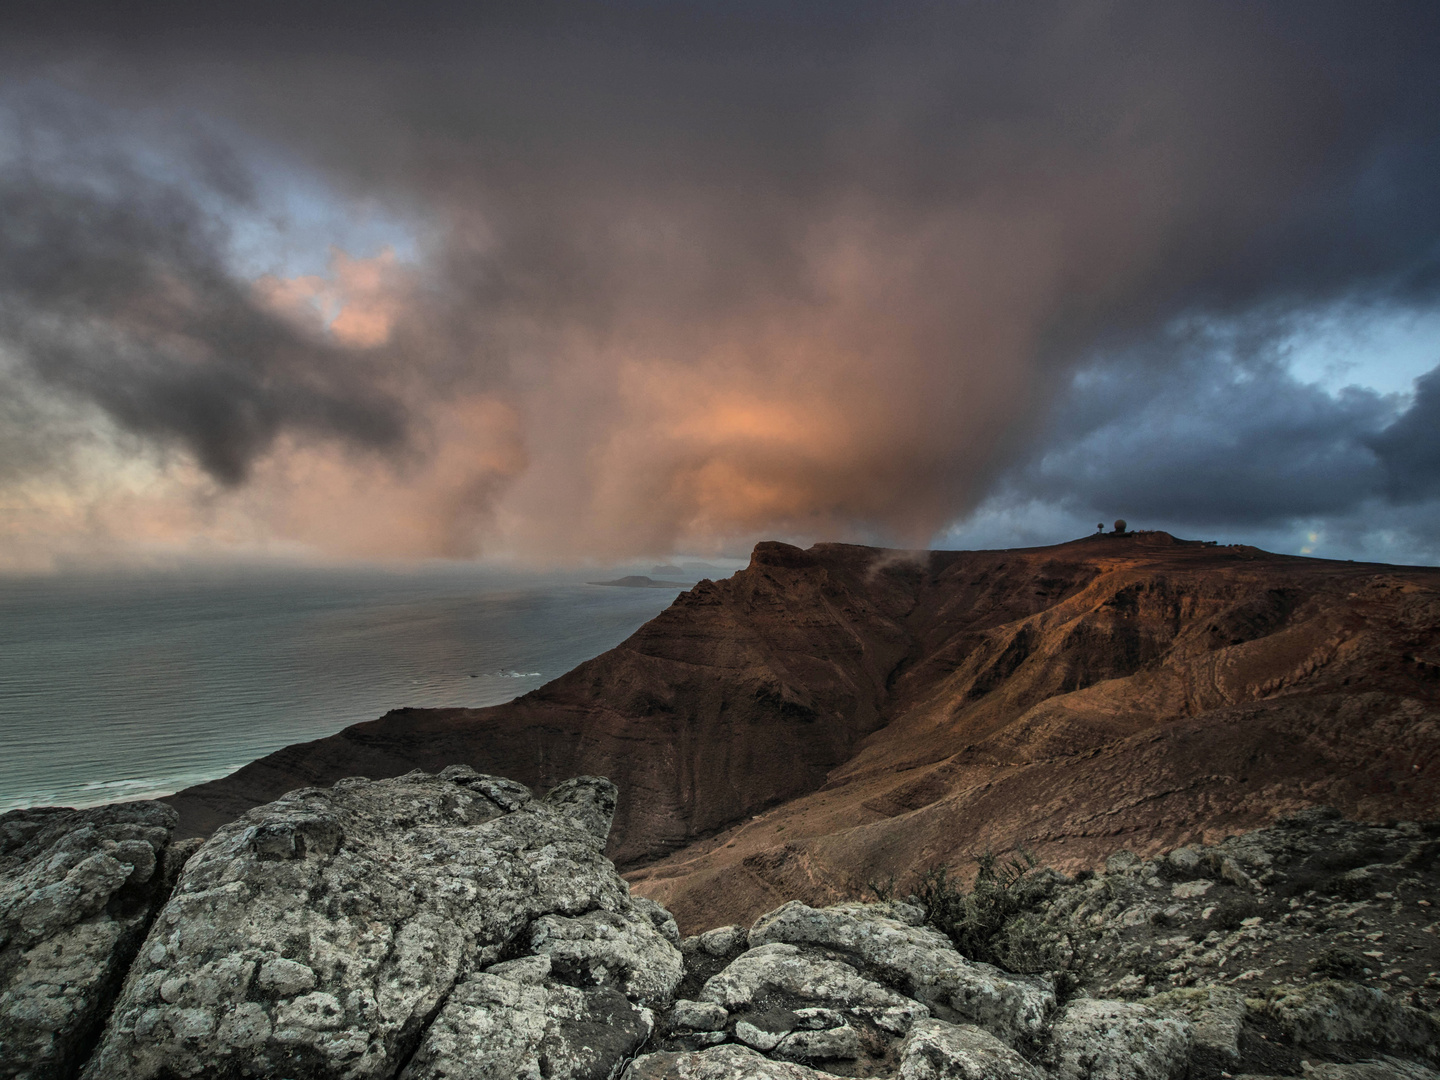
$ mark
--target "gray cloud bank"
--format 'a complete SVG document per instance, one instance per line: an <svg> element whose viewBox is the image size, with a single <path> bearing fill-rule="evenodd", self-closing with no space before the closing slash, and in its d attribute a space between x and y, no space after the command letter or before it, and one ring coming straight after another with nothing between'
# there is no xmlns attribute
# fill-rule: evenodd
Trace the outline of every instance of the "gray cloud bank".
<svg viewBox="0 0 1440 1080"><path fill-rule="evenodd" d="M1267 351L1305 314L1333 307L1430 309L1440 286L1440 11L1430 4L535 4L525 5L140 5L18 5L0 17L10 140L0 160L0 344L27 390L98 410L130 438L192 459L221 485L243 487L283 446L325 445L366 460L386 459L422 487L456 401L483 401L514 420L482 465L445 465L444 495L429 502L446 554L519 545L567 555L660 552L773 532L923 542L1005 485L1060 505L1124 504L1132 517L1240 525L1349 513L1370 502L1423 508L1440 494L1440 372L1424 378L1410 403L1300 386ZM383 343L349 344L279 315L233 265L233 220L266 213L261 147L317 173L338 197L371 199L414 228L419 251ZM0 422L54 432L40 408Z"/></svg>
<svg viewBox="0 0 1440 1080"><path fill-rule="evenodd" d="M206 159L223 149L202 143L187 148L192 176L169 179L145 175L97 109L82 110L31 96L12 104L11 135L21 146L0 169L0 338L42 383L96 404L125 429L144 437L180 443L222 484L242 483L254 456L267 448L281 429L292 427L380 447L399 444L404 431L398 408L371 380L342 371L337 349L306 336L255 304L246 283L237 280L222 258L225 236L205 204L245 203L250 195L243 170Z"/></svg>
<svg viewBox="0 0 1440 1080"><path fill-rule="evenodd" d="M1169 528L1184 535L1216 536L1287 547L1298 536L1317 530L1327 533L1326 554L1439 560L1437 486L1440 457L1440 371L1418 378L1414 395L1406 398L1355 386L1334 393L1298 381L1268 341L1256 353L1247 342L1208 330L1168 342L1175 362L1163 369L1146 366L1144 357L1119 356L1081 371L1040 439L1000 482L996 503L1045 503L1081 523L1122 515L1141 525Z"/></svg>

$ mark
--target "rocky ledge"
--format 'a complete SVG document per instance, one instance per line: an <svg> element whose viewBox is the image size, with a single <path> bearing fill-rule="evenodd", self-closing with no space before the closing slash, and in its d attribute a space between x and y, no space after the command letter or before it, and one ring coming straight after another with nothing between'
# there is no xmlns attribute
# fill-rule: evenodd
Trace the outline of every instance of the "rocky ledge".
<svg viewBox="0 0 1440 1080"><path fill-rule="evenodd" d="M158 802L140 802L80 810L49 808L11 811L0 817L0 1077L45 1080L73 1075L91 1048L118 989L152 921L169 894L179 867L200 842L170 843L177 819L174 810Z"/></svg>
<svg viewBox="0 0 1440 1080"><path fill-rule="evenodd" d="M958 951L937 914L934 894L815 908L793 901L744 926L719 927L682 941L663 907L632 895L603 853L617 793L606 779L578 777L537 798L522 785L456 766L440 772L298 790L218 830L200 849L170 843L174 820L159 804L17 812L0 819L0 1076L97 1080L196 1077L616 1080L817 1080L837 1076L940 1080L1175 1080L1282 1074L1324 1080L1440 1080L1435 902L1440 827L1359 825L1318 810L1208 848L1185 848L1148 862L1119 852L1101 874L1030 873L1011 883L1014 903L983 945L993 964Z"/></svg>

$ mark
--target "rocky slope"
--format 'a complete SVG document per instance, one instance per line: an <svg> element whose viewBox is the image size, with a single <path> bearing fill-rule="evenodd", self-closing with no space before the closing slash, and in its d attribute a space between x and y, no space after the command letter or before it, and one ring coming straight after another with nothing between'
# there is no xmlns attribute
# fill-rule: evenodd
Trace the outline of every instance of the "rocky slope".
<svg viewBox="0 0 1440 1080"><path fill-rule="evenodd" d="M12 811L0 817L0 1077L45 1080L70 1076L92 1047L113 998L158 909L165 901L180 866L196 844L171 845L176 813L161 803L139 802L81 810L54 808Z"/></svg>
<svg viewBox="0 0 1440 1080"><path fill-rule="evenodd" d="M1440 1080L1440 950L1433 906L1440 901L1440 823L1363 825L1314 809L1253 833L1147 860L1117 851L1102 874L1026 873L1002 890L1018 901L978 946L1006 960L1002 967L962 953L937 927L938 895L816 908L794 900L743 926L723 926L683 940L665 909L632 893L603 854L617 789L589 776L559 784L542 800L517 783L458 768L295 791L220 829L198 850L168 841L172 818L155 803L77 812L18 811L0 818L8 853L0 871L7 958L0 985L0 1057L9 1076L30 1078L259 1077L431 1080L822 1080L835 1076L930 1080L1216 1080L1246 1074L1333 1080Z"/></svg>
<svg viewBox="0 0 1440 1080"><path fill-rule="evenodd" d="M758 545L749 568L722 582L703 581L620 646L511 704L480 710L402 710L320 741L286 748L226 778L176 795L182 835L202 834L293 787L359 774L380 777L462 761L543 789L576 772L610 775L623 789L610 850L640 892L666 903L687 929L749 919L792 896L820 905L852 893L863 881L1023 843L1061 869L1088 867L1122 844L1142 855L1223 835L1321 801L1368 820L1425 816L1440 800L1440 571L1295 558L1140 533L1017 551L907 553L846 545Z"/></svg>

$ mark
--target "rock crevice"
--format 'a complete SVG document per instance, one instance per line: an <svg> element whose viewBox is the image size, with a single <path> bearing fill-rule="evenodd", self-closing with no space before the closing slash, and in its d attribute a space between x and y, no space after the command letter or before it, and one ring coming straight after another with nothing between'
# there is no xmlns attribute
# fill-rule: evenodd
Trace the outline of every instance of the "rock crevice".
<svg viewBox="0 0 1440 1080"><path fill-rule="evenodd" d="M138 802L78 810L47 808L11 811L0 817L0 1077L30 1080L61 1080L72 1075L93 1048L122 983L163 903L167 900L181 864L199 842L171 843L177 819L173 809L159 802Z"/></svg>

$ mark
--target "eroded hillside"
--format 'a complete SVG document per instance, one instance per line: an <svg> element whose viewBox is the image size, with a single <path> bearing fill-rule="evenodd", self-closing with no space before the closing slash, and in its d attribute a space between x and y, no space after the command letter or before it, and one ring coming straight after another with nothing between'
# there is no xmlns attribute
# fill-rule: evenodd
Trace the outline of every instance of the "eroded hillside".
<svg viewBox="0 0 1440 1080"><path fill-rule="evenodd" d="M320 741L287 748L227 778L177 795L183 829L199 833L291 788L357 774L379 777L461 761L544 788L577 773L608 775L625 791L609 849L640 892L665 902L688 928L746 919L791 896L818 902L853 893L856 883L1022 843L1059 867L1085 866L1122 844L1142 854L1263 824L1279 814L1323 801L1359 818L1430 817L1440 797L1440 571L1286 557L1148 533L1013 551L907 553L847 545L758 545L749 568L722 582L701 582L620 646L519 700L484 710L402 710Z"/></svg>

